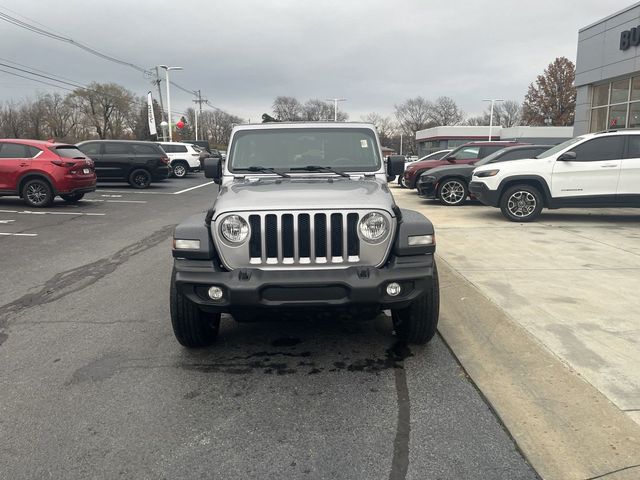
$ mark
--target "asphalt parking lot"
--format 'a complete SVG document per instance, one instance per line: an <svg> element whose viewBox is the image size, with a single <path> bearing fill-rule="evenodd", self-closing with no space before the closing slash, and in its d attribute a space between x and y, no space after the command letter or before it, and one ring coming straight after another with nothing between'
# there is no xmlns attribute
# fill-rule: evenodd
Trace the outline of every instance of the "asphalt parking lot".
<svg viewBox="0 0 640 480"><path fill-rule="evenodd" d="M338 478L538 479L506 431L439 336L426 348L396 349L389 319L383 315L371 322L356 323L343 319L299 319L287 322L240 324L224 319L219 343L211 349L189 352L174 340L169 321L168 295L171 266L170 237L174 225L191 214L207 209L217 189L200 175L165 181L144 192L121 185L103 185L76 207L58 203L47 211L30 211L18 199L0 198L0 227L4 274L0 279L0 453L0 477L5 478Z"/></svg>

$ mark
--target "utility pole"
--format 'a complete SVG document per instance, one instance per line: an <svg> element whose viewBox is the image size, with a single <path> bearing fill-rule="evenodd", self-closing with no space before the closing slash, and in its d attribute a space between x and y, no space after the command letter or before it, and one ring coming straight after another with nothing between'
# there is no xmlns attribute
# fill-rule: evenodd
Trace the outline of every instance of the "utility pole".
<svg viewBox="0 0 640 480"><path fill-rule="evenodd" d="M158 65L165 70L166 79L167 99L167 114L168 118L169 138L169 142L172 142L172 136L171 115L170 90L170 82L169 71L174 70L182 70L182 67L177 67L179 66L172 67L165 65Z"/></svg>
<svg viewBox="0 0 640 480"><path fill-rule="evenodd" d="M331 99L326 99L326 101L332 101L334 104L334 122L337 122L338 104L338 102L342 101L346 101L348 99L342 98L329 98Z"/></svg>
<svg viewBox="0 0 640 480"><path fill-rule="evenodd" d="M162 118L160 120L160 124L164 119L164 108L161 88L160 85L161 81L159 73L158 66L155 67L156 74L156 78L152 83L156 85L157 87L159 97L159 101L161 109L161 114ZM162 128L162 137L163 141L166 141L166 137L164 128Z"/></svg>
<svg viewBox="0 0 640 480"><path fill-rule="evenodd" d="M198 110L195 111L195 140L198 141L198 117L201 116L202 112L202 105L203 103L207 103L207 100L202 98L201 94L201 90L199 90L194 93L197 93L197 99L193 100L194 103L198 103L199 105Z"/></svg>

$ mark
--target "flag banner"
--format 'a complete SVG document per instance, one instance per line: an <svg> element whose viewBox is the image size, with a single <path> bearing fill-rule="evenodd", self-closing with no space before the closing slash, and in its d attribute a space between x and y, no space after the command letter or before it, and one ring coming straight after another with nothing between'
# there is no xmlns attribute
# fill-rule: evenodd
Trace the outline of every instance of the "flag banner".
<svg viewBox="0 0 640 480"><path fill-rule="evenodd" d="M153 108L152 95L150 91L149 90L147 98L148 102L148 114L149 130L151 135L153 135L157 136L157 132L155 118Z"/></svg>

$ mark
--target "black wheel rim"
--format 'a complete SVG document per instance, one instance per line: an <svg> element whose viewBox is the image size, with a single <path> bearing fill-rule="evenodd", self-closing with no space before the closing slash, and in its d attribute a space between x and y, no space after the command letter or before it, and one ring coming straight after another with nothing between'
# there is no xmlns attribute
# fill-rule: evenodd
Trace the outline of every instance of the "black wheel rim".
<svg viewBox="0 0 640 480"><path fill-rule="evenodd" d="M33 183L28 186L26 192L26 196L30 203L37 205L45 204L48 198L49 194L48 190L45 185L38 183Z"/></svg>
<svg viewBox="0 0 640 480"><path fill-rule="evenodd" d="M134 175L133 181L135 185L140 187L144 187L148 185L148 174L144 172L139 172Z"/></svg>

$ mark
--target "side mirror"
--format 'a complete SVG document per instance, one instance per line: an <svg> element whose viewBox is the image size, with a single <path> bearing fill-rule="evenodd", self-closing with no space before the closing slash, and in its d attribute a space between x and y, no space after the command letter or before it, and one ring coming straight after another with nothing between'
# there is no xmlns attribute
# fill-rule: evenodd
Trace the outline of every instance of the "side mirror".
<svg viewBox="0 0 640 480"><path fill-rule="evenodd" d="M445 157L445 160L452 163L456 160L456 157L454 156L447 156L449 157Z"/></svg>
<svg viewBox="0 0 640 480"><path fill-rule="evenodd" d="M388 157L387 164L387 174L391 176L400 175L404 174L405 157L402 155L393 155Z"/></svg>
<svg viewBox="0 0 640 480"><path fill-rule="evenodd" d="M221 183L222 175L222 164L220 159L213 157L209 157L204 159L204 173L206 178L211 178L217 184Z"/></svg>
<svg viewBox="0 0 640 480"><path fill-rule="evenodd" d="M576 153L572 151L568 151L560 155L557 159L557 161L576 161L577 157Z"/></svg>

